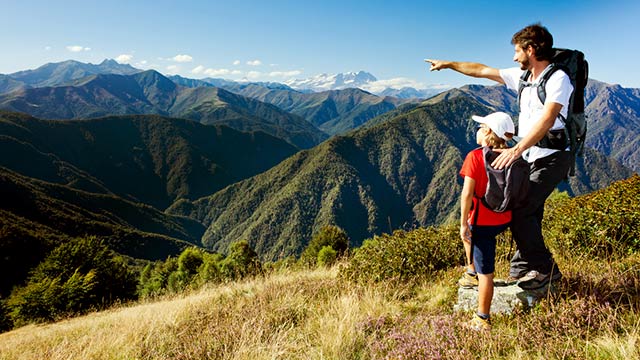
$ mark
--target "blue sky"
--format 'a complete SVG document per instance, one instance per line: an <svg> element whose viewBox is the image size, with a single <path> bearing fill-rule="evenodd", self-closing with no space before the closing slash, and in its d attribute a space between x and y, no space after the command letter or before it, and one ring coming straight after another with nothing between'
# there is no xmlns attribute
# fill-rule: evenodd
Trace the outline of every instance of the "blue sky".
<svg viewBox="0 0 640 360"><path fill-rule="evenodd" d="M153 68L165 74L178 74L192 78L210 77L262 81L284 81L291 78L307 78L318 74L366 70L381 80L418 87L439 84L458 86L470 83L490 83L465 77L450 71L429 72L423 58L475 61L498 67L513 67L511 35L524 26L539 21L553 33L556 46L582 49L590 63L590 77L628 87L640 88L640 73L635 66L639 57L640 31L636 23L640 15L640 0L603 1L529 1L536 7L522 8L523 1L504 2L484 1L292 1L277 0L181 1L158 0L154 1L64 1L0 0L0 73L7 74L69 59L94 63L110 57L143 69Z"/></svg>

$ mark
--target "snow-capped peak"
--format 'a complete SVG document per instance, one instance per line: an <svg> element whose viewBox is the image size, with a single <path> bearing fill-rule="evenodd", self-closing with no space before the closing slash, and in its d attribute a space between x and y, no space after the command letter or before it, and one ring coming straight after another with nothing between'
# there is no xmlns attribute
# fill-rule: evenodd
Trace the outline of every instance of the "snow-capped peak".
<svg viewBox="0 0 640 360"><path fill-rule="evenodd" d="M383 80L379 80L372 74L364 71L333 74L324 73L305 79L301 79L289 80L284 83L294 89L302 91L311 91L315 92L333 90L340 90L348 88L358 88L377 95L388 96L392 96L402 98L427 98L447 90L452 86L444 85L425 85L414 80L402 77Z"/></svg>
<svg viewBox="0 0 640 360"><path fill-rule="evenodd" d="M364 71L356 72L352 72L333 74L328 74L324 73L305 79L286 80L285 84L295 89L302 90L322 91L331 90L336 90L348 88L363 88L366 84L377 81L376 77L369 73Z"/></svg>

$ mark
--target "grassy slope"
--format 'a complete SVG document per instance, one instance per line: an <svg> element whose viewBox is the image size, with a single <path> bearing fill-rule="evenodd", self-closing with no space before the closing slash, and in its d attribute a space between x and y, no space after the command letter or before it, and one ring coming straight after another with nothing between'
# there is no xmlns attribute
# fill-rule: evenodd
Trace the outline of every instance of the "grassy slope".
<svg viewBox="0 0 640 360"><path fill-rule="evenodd" d="M49 325L25 327L0 335L0 357L8 359L85 359L90 358L113 359L129 358L144 359L168 358L193 359L265 359L282 358L305 359L336 359L381 358L389 354L392 358L429 358L440 355L446 358L583 358L637 358L640 354L636 346L640 338L640 318L636 310L617 312L601 307L589 309L587 298L565 299L554 302L545 301L534 311L510 317L494 316L494 328L491 334L471 334L461 326L470 315L450 311L455 298L454 281L460 270L455 269L442 273L434 280L422 282L411 291L393 285L353 286L336 279L335 269L277 274L247 282L222 285L169 299L110 310ZM524 336L530 338L533 334L533 342L521 341ZM611 323L610 327L597 325L604 322Z"/></svg>

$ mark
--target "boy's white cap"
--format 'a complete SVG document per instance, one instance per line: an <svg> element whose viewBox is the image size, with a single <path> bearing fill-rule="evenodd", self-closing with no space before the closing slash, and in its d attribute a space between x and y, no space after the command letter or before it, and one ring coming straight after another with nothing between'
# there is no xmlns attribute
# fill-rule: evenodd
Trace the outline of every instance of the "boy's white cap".
<svg viewBox="0 0 640 360"><path fill-rule="evenodd" d="M510 116L503 112L495 112L483 117L475 115L473 115L471 119L479 123L485 124L497 135L501 138L505 140L510 140L513 136L515 132L515 127L513 122Z"/></svg>

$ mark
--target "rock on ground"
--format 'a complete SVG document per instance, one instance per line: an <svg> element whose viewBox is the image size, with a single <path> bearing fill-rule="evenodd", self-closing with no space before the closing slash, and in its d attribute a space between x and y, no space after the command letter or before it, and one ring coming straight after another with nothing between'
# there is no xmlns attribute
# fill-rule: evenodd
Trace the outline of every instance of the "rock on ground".
<svg viewBox="0 0 640 360"><path fill-rule="evenodd" d="M525 309L533 307L541 299L546 297L555 290L553 286L546 286L542 288L534 290L525 290L514 284L507 286L494 286L494 293L490 310L492 314L512 314L516 308L523 308ZM460 288L458 290L458 302L454 307L454 311L477 311L478 291L477 287L473 288Z"/></svg>

